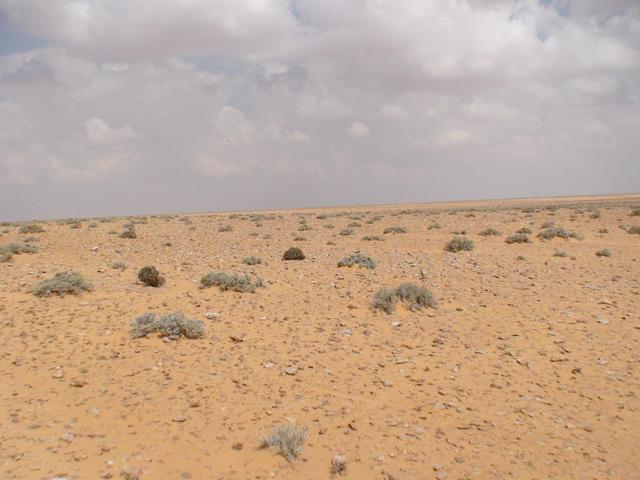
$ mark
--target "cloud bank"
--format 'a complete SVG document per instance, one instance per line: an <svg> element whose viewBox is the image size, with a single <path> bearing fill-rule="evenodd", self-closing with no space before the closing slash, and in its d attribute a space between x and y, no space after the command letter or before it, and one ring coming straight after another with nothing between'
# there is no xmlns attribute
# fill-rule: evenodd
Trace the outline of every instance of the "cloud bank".
<svg viewBox="0 0 640 480"><path fill-rule="evenodd" d="M63 0L0 0L0 199L1 219L286 207L557 194L637 191L640 184L640 9L636 1L502 0L360 0L352 2L302 0L192 1Z"/></svg>

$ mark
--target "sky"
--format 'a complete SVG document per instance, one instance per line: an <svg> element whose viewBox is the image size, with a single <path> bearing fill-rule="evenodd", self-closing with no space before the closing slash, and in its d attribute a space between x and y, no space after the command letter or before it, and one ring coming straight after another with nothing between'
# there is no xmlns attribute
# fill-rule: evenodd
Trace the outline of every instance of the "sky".
<svg viewBox="0 0 640 480"><path fill-rule="evenodd" d="M34 219L434 201L640 191L640 4L635 0L171 0L0 0L0 220Z"/></svg>

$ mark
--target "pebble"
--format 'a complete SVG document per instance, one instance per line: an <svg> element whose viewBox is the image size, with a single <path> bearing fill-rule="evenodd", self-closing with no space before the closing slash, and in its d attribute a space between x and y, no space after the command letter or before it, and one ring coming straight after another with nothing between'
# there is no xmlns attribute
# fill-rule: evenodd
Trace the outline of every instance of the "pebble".
<svg viewBox="0 0 640 480"><path fill-rule="evenodd" d="M237 343L244 342L245 336L245 334L243 333L235 333L230 335L230 339L234 342Z"/></svg>
<svg viewBox="0 0 640 480"><path fill-rule="evenodd" d="M297 373L298 369L296 366L289 366L284 369L284 372L288 375L294 375Z"/></svg>

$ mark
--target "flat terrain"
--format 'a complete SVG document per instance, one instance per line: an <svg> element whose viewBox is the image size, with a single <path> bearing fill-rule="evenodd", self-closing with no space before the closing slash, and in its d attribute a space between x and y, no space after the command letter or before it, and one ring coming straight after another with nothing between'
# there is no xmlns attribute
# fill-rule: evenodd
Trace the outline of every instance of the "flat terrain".
<svg viewBox="0 0 640 480"><path fill-rule="evenodd" d="M347 456L347 469L335 479L638 479L640 472L640 236L626 231L640 219L630 213L640 206L640 196L615 196L367 207L228 214L204 214L86 220L79 222L39 222L45 232L19 234L17 223L0 227L0 245L28 240L39 252L18 254L0 266L0 479L95 479L100 478L183 479L328 479L334 454ZM146 311L162 314L177 311L205 322L206 334L202 339L131 338L131 322ZM381 287L394 288L405 281L428 287L438 301L438 307L412 311L399 304L391 315L372 308L372 298ZM259 436L289 421L309 430L300 459L291 462L269 449L260 449ZM77 271L93 284L94 290L77 295L38 297L31 292L35 284L63 270ZM208 272L246 273L265 279L266 287L247 293L200 287L200 278ZM160 288L142 286L136 275L144 265L155 265L167 280ZM376 269L338 267L336 262L358 250L376 260ZM576 233L578 238L542 240L537 236L546 221ZM476 246L472 251L446 252L444 245L463 229ZM282 261L283 252L292 245L304 249L304 261ZM505 243L506 238L526 226L531 244ZM120 238L124 223L134 220L137 239ZM260 256L260 265L243 265L244 256ZM484 237L478 233L491 226L502 234ZM383 233L388 227L403 227L407 233ZM126 270L112 269L113 262L124 262ZM595 256L606 248L612 256Z"/></svg>

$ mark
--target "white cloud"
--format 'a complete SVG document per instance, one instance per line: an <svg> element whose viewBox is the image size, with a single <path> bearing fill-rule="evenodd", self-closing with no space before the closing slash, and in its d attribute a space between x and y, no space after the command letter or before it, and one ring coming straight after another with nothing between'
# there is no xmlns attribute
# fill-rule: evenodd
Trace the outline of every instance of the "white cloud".
<svg viewBox="0 0 640 480"><path fill-rule="evenodd" d="M309 184L297 191L302 204L314 182L324 186L313 200L326 204L346 190L341 180L364 173L368 185L409 176L416 184L384 189L391 199L424 198L425 193L444 199L457 191L438 178L486 175L491 181L468 183L463 196L499 195L506 184L524 194L551 193L545 162L553 158L558 185L569 185L577 190L630 190L640 182L637 158L640 141L640 9L635 0L571 2L567 15L567 0L554 0L548 7L535 0L381 0L362 2L295 0L208 1L48 0L0 0L0 9L13 27L46 40L46 48L0 56L0 184L37 189L43 182L104 183L115 197L120 180L133 179L150 193L161 183L175 185L187 210L200 200L194 184L223 178L229 186L236 179L262 185L262 177L278 172L254 201L263 207L262 198L278 198L291 189L287 175L294 175L298 186L308 174ZM369 192L353 188L340 201L380 201ZM236 208L237 196L225 196L216 208ZM472 160L482 171L459 168ZM519 160L519 168L504 168ZM585 172L578 180L571 171ZM0 205L8 204L0 192Z"/></svg>
<svg viewBox="0 0 640 480"><path fill-rule="evenodd" d="M132 140L138 137L138 135L132 127L127 125L119 129L113 129L103 120L97 117L93 117L86 122L85 126L88 142L92 144L101 145L111 145Z"/></svg>
<svg viewBox="0 0 640 480"><path fill-rule="evenodd" d="M398 120L406 118L408 114L405 109L398 105L394 104L389 104L382 107L381 110L382 115L386 117L391 119Z"/></svg>
<svg viewBox="0 0 640 480"><path fill-rule="evenodd" d="M358 121L352 123L349 128L349 132L351 136L356 137L366 137L369 133L369 129L366 124Z"/></svg>

